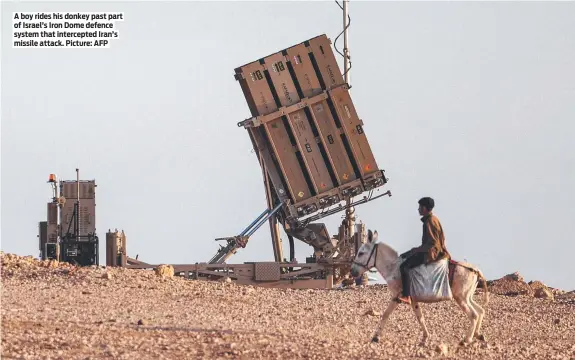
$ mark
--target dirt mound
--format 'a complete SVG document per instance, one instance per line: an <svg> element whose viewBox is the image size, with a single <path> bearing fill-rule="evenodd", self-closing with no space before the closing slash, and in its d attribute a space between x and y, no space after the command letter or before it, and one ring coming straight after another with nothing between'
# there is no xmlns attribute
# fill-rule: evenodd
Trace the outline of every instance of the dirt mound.
<svg viewBox="0 0 575 360"><path fill-rule="evenodd" d="M488 281L488 286L491 293L508 296L532 296L537 298L546 299L554 301L558 295L565 294L565 291L549 287L540 281L535 280L535 281L526 282L519 272L514 272L516 273L509 274L497 280Z"/></svg>
<svg viewBox="0 0 575 360"><path fill-rule="evenodd" d="M8 253L0 252L0 260L2 272L2 277L35 278L54 273L67 274L77 270L78 268L68 263L60 262L56 260L39 260L31 256L20 256Z"/></svg>
<svg viewBox="0 0 575 360"><path fill-rule="evenodd" d="M490 292L495 294L509 296L513 296L524 295L533 296L534 292L533 288L526 283L521 275L517 272L512 274L507 275L499 279L491 281L488 281L488 287Z"/></svg>

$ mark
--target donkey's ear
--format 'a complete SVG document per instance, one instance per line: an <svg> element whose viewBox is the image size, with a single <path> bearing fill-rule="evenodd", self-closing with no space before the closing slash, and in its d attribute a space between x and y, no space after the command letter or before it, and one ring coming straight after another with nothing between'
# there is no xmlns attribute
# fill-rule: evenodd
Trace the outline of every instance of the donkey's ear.
<svg viewBox="0 0 575 360"><path fill-rule="evenodd" d="M374 231L372 238L373 239L372 242L376 242L378 239L378 232L376 231Z"/></svg>
<svg viewBox="0 0 575 360"><path fill-rule="evenodd" d="M370 230L368 230L367 239L370 244L373 240L373 237L374 235L372 231Z"/></svg>

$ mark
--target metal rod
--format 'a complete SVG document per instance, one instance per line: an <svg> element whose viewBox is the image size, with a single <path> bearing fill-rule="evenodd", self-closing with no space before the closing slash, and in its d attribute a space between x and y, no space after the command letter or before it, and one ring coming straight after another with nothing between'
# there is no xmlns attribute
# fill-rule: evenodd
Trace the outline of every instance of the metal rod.
<svg viewBox="0 0 575 360"><path fill-rule="evenodd" d="M211 258L209 262L210 264L219 263L220 258L226 253L231 250L230 244L228 244L228 246L220 248L216 254Z"/></svg>
<svg viewBox="0 0 575 360"><path fill-rule="evenodd" d="M278 218L272 215L269 219L270 232L272 240L272 249L274 254L274 258L276 262L281 262L283 259L283 248L281 243L281 239L279 233L279 225L277 219ZM259 155L260 163L262 167L262 174L264 182L265 191L266 197L266 204L268 209L272 209L273 205L273 196L271 188L271 180L269 176L267 171L267 167L263 158L262 152L260 150Z"/></svg>
<svg viewBox="0 0 575 360"><path fill-rule="evenodd" d="M225 260L235 253L236 250L235 243L228 243L228 245L224 247L221 247L215 255L210 259L209 263L212 264L216 264L224 262Z"/></svg>
<svg viewBox="0 0 575 360"><path fill-rule="evenodd" d="M295 258L295 253L294 240L292 236L288 234L289 245L290 251L290 262L292 262Z"/></svg>
<svg viewBox="0 0 575 360"><path fill-rule="evenodd" d="M75 229L75 235L76 241L78 241L80 236L80 228L79 230L80 224L80 187L79 174L79 170L80 169L76 168L77 178L77 199L76 204L77 210L76 208Z"/></svg>
<svg viewBox="0 0 575 360"><path fill-rule="evenodd" d="M272 216L279 211L282 206L283 206L283 202L280 202L277 206L262 219L259 224L248 233L245 235L249 237L250 236L260 227Z"/></svg>
<svg viewBox="0 0 575 360"><path fill-rule="evenodd" d="M70 230L72 226L73 221L75 225L76 213L77 209L76 208L76 203L74 206L72 217L69 222L68 225L65 235L62 236L62 238L69 238L71 235Z"/></svg>
<svg viewBox="0 0 575 360"><path fill-rule="evenodd" d="M259 221L266 215L268 214L270 210L268 209L267 209L259 215L254 221L241 232L239 236L243 236ZM225 238L217 238L214 240L219 241L226 240L230 239L227 237L223 237Z"/></svg>
<svg viewBox="0 0 575 360"><path fill-rule="evenodd" d="M387 192L371 198L365 198L361 200L359 200L353 203L342 207L327 211L323 213L318 214L304 220L302 221L307 222L315 221L324 217L329 216L336 213L344 210L350 207L369 202L384 196L387 195L391 196L391 192L387 190Z"/></svg>
<svg viewBox="0 0 575 360"><path fill-rule="evenodd" d="M234 251L231 251L225 254L224 257L219 260L218 263L223 263L233 255L234 255L236 251L235 252L235 248Z"/></svg>
<svg viewBox="0 0 575 360"><path fill-rule="evenodd" d="M348 4L349 0L343 0L343 15L344 37L344 47L343 51L344 57L344 72L345 76L344 80L348 85L350 82L349 61L350 55L349 57L348 38L348 24L349 26L348 17Z"/></svg>
<svg viewBox="0 0 575 360"><path fill-rule="evenodd" d="M270 229L272 238L274 253L274 258L276 262L283 262L283 252L282 241L280 237L280 231L279 224L278 220L276 216L272 216L269 220Z"/></svg>
<svg viewBox="0 0 575 360"><path fill-rule="evenodd" d="M53 188L54 200L56 203L57 210L56 211L56 218L57 234L56 243L58 243L62 235L61 222L61 214L62 207L60 204L58 192L58 183L59 181L57 176L55 174L54 178L54 182L52 184Z"/></svg>
<svg viewBox="0 0 575 360"><path fill-rule="evenodd" d="M275 262L283 262L283 249L280 236L279 230L279 226L278 221L276 216L270 216L269 219L270 232L272 240L272 247L274 255ZM263 167L263 174L265 186L266 200L268 208L271 209L273 206L273 196L271 186L271 180L267 172L267 168L264 161L262 156L261 158Z"/></svg>
<svg viewBox="0 0 575 360"><path fill-rule="evenodd" d="M250 229L251 228L267 214L267 213L271 210L267 209L259 215L253 222L240 233L240 236L244 236Z"/></svg>

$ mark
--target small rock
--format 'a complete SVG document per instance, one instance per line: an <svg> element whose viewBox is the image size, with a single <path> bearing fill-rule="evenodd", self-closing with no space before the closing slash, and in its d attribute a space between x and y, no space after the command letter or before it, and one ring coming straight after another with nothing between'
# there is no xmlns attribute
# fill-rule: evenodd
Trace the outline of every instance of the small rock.
<svg viewBox="0 0 575 360"><path fill-rule="evenodd" d="M540 288L549 288L546 285L539 281L532 281L528 282L528 285L535 291Z"/></svg>
<svg viewBox="0 0 575 360"><path fill-rule="evenodd" d="M449 350L447 345L443 343L436 345L435 351L444 356L448 354L448 350Z"/></svg>
<svg viewBox="0 0 575 360"><path fill-rule="evenodd" d="M376 311L375 311L372 309L369 310L364 313L364 316L380 316L381 314L380 312Z"/></svg>
<svg viewBox="0 0 575 360"><path fill-rule="evenodd" d="M108 279L108 280L113 278L113 275L111 273L107 272L105 272L102 276L103 279Z"/></svg>
<svg viewBox="0 0 575 360"><path fill-rule="evenodd" d="M254 288L244 288L242 292L243 295L247 295L252 293L256 291L255 290Z"/></svg>
<svg viewBox="0 0 575 360"><path fill-rule="evenodd" d="M146 321L142 319L138 320L137 324L140 325L147 325L147 321Z"/></svg>
<svg viewBox="0 0 575 360"><path fill-rule="evenodd" d="M549 289L545 288L538 288L535 292L534 296L537 298L545 299L554 300L554 298L553 294Z"/></svg>
<svg viewBox="0 0 575 360"><path fill-rule="evenodd" d="M174 275L174 270L173 266L164 264L162 264L160 265L154 269L155 274L162 277L173 277Z"/></svg>

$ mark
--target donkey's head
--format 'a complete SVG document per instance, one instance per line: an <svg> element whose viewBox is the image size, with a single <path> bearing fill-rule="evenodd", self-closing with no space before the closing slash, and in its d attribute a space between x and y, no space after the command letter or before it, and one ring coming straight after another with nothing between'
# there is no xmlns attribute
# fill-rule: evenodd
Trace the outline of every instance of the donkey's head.
<svg viewBox="0 0 575 360"><path fill-rule="evenodd" d="M352 264L351 271L351 275L356 278L362 275L366 271L376 266L376 258L378 235L377 231L373 232L370 230L368 230L368 238L366 243L361 246Z"/></svg>

